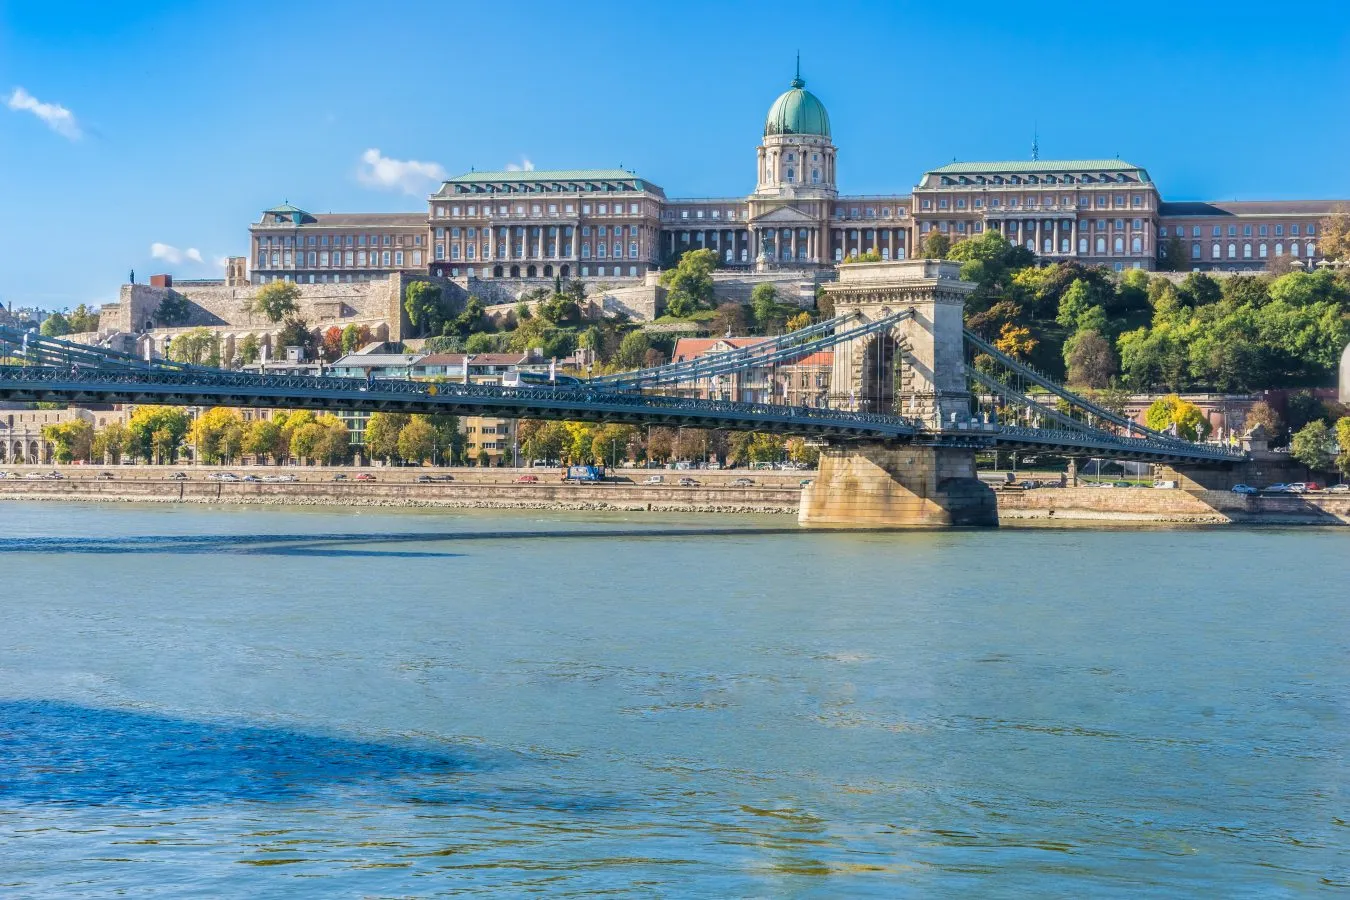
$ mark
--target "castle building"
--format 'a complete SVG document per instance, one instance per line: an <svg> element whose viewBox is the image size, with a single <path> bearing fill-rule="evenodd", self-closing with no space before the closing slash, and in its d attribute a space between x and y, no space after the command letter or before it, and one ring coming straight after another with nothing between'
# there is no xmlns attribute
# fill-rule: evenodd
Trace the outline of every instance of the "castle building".
<svg viewBox="0 0 1350 900"><path fill-rule="evenodd" d="M1317 244L1319 222L1339 204L1333 201L1168 202L1144 168L1116 159L956 162L926 171L911 192L882 195L845 195L838 192L837 153L826 108L797 75L769 109L757 150L754 192L742 197L671 199L660 186L626 169L472 172L448 179L428 199L427 213L313 214L288 204L267 210L250 228L250 279L254 284L279 279L310 283L370 281L398 272L453 278L502 279L639 279L693 249L713 249L722 268L745 271L821 273L852 256L874 252L886 261L913 257L936 232L956 241L993 229L1047 261L1071 260L1114 268L1154 269L1169 245L1174 266L1204 270L1255 270L1283 257L1307 267L1320 261Z"/></svg>

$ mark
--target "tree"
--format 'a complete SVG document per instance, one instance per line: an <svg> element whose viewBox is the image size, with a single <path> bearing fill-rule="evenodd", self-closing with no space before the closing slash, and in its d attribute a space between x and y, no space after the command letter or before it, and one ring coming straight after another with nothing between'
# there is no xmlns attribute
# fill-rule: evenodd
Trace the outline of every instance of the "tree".
<svg viewBox="0 0 1350 900"><path fill-rule="evenodd" d="M399 435L403 427L408 424L409 418L408 414L376 412L371 414L366 424L364 438L367 455L372 459L382 459L387 462L399 457Z"/></svg>
<svg viewBox="0 0 1350 900"><path fill-rule="evenodd" d="M238 411L223 407L213 407L198 415L189 428L187 439L199 455L199 461L211 464L231 461L239 456L242 449L245 428L242 417Z"/></svg>
<svg viewBox="0 0 1350 900"><path fill-rule="evenodd" d="M790 317L786 322L785 327L788 332L796 331L808 327L812 324L813 319L810 313L805 310Z"/></svg>
<svg viewBox="0 0 1350 900"><path fill-rule="evenodd" d="M325 330L322 337L321 350L324 359L330 362L335 361L342 353L342 329L335 325Z"/></svg>
<svg viewBox="0 0 1350 900"><path fill-rule="evenodd" d="M525 459L532 463L538 461L549 464L562 459L565 444L569 438L563 423L534 420L524 420L517 425L517 438Z"/></svg>
<svg viewBox="0 0 1350 900"><path fill-rule="evenodd" d="M69 325L72 333L85 333L98 331L100 317L98 313L90 311L85 304L81 303L75 309L68 318Z"/></svg>
<svg viewBox="0 0 1350 900"><path fill-rule="evenodd" d="M442 329L442 333L451 332L466 337L472 334L490 329L491 325L490 320L485 316L486 308L482 300L472 294L467 300L464 307L457 316Z"/></svg>
<svg viewBox="0 0 1350 900"><path fill-rule="evenodd" d="M67 422L43 426L41 431L44 439L53 444L56 461L60 463L69 463L77 459L86 462L90 461L94 432L92 424L83 419L74 419Z"/></svg>
<svg viewBox="0 0 1350 900"><path fill-rule="evenodd" d="M280 424L274 420L258 418L249 422L245 428L241 446L242 453L250 454L260 461L270 457L278 461L287 454L288 448L282 446L284 435Z"/></svg>
<svg viewBox="0 0 1350 900"><path fill-rule="evenodd" d="M994 342L995 347L1002 352L1015 358L1024 359L1033 351L1038 342L1032 335L1029 328L1008 323L1003 326L999 336Z"/></svg>
<svg viewBox="0 0 1350 900"><path fill-rule="evenodd" d="M55 312L42 322L40 329L41 334L48 337L61 337L70 334L72 330L70 323L60 312Z"/></svg>
<svg viewBox="0 0 1350 900"><path fill-rule="evenodd" d="M285 348L293 346L300 347L306 358L314 358L316 349L317 343L306 322L302 319L293 317L287 319L277 336L275 346L279 353L284 353Z"/></svg>
<svg viewBox="0 0 1350 900"><path fill-rule="evenodd" d="M1178 395L1172 394L1155 401L1145 412L1145 426L1157 431L1166 431L1175 426L1175 432L1177 436L1186 440L1195 441L1204 438L1209 430L1209 424L1202 411L1192 403L1182 400Z"/></svg>
<svg viewBox="0 0 1350 900"><path fill-rule="evenodd" d="M685 251L676 266L661 273L660 282L668 290L666 305L669 314L678 317L687 317L698 310L711 307L714 296L714 284L712 273L717 265L716 251L711 249Z"/></svg>
<svg viewBox="0 0 1350 900"><path fill-rule="evenodd" d="M129 419L128 428L130 437L129 448L134 450L136 456L148 461L161 462L173 462L176 458L178 449L189 428L189 419L181 408L149 405L137 407Z"/></svg>
<svg viewBox="0 0 1350 900"><path fill-rule="evenodd" d="M433 452L435 434L431 425L424 416L415 415L400 429L397 441L397 451L399 456L406 461L422 463L430 459Z"/></svg>
<svg viewBox="0 0 1350 900"><path fill-rule="evenodd" d="M860 254L855 253L842 260L841 264L881 262L883 257L875 250L868 250Z"/></svg>
<svg viewBox="0 0 1350 900"><path fill-rule="evenodd" d="M815 294L815 302L817 315L822 319L829 319L834 317L834 311L835 307L833 298L826 292L823 284L816 285Z"/></svg>
<svg viewBox="0 0 1350 900"><path fill-rule="evenodd" d="M1350 416L1339 418L1335 425L1335 436L1339 452L1336 459L1336 466L1343 476L1350 476Z"/></svg>
<svg viewBox="0 0 1350 900"><path fill-rule="evenodd" d="M1177 272L1184 271L1189 265L1184 242L1178 235L1173 234L1163 241L1159 254L1158 265L1160 270Z"/></svg>
<svg viewBox="0 0 1350 900"><path fill-rule="evenodd" d="M710 330L715 334L730 336L744 334L748 327L747 307L738 303L728 302L718 306L714 316L710 323Z"/></svg>
<svg viewBox="0 0 1350 900"><path fill-rule="evenodd" d="M130 434L126 426L120 422L113 421L95 433L91 448L91 460L110 460L114 463L119 463L123 454L130 442Z"/></svg>
<svg viewBox="0 0 1350 900"><path fill-rule="evenodd" d="M945 259L951 247L950 239L940 231L934 231L923 241L923 257L930 259Z"/></svg>
<svg viewBox="0 0 1350 900"><path fill-rule="evenodd" d="M1096 389L1107 388L1118 371L1115 355L1110 343L1095 330L1086 329L1078 332L1064 345L1069 384Z"/></svg>
<svg viewBox="0 0 1350 900"><path fill-rule="evenodd" d="M414 281L405 288L404 307L410 323L423 335L441 333L447 314L443 301L443 293L440 286L427 281Z"/></svg>
<svg viewBox="0 0 1350 900"><path fill-rule="evenodd" d="M170 327L180 325L186 322L190 315L191 305L187 298L175 291L169 290L162 298L156 309L154 316L155 322L162 327Z"/></svg>
<svg viewBox="0 0 1350 900"><path fill-rule="evenodd" d="M621 340L613 361L615 366L622 371L637 369L642 366L647 352L651 347L650 340L646 333L640 330L627 332Z"/></svg>
<svg viewBox="0 0 1350 900"><path fill-rule="evenodd" d="M205 365L218 367L220 363L220 339L217 334L206 328L195 328L172 339L169 350L170 357L175 361L192 365Z"/></svg>
<svg viewBox="0 0 1350 900"><path fill-rule="evenodd" d="M1282 423L1276 410L1267 401L1258 401L1249 409L1242 428L1248 432L1258 426L1262 427L1268 439L1274 439L1282 435Z"/></svg>
<svg viewBox="0 0 1350 900"><path fill-rule="evenodd" d="M343 329L342 338L342 350L344 354L354 352L371 341L372 337L369 327L364 325L349 324Z"/></svg>
<svg viewBox="0 0 1350 900"><path fill-rule="evenodd" d="M1350 209L1343 205L1338 205L1329 216L1320 223L1320 238L1319 245L1321 253L1328 259L1340 261L1350 260Z"/></svg>
<svg viewBox="0 0 1350 900"><path fill-rule="evenodd" d="M256 334L248 333L241 341L238 348L239 359L242 364L247 365L254 363L260 358L261 352L261 343Z"/></svg>
<svg viewBox="0 0 1350 900"><path fill-rule="evenodd" d="M780 306L777 291L773 284L765 282L757 285L753 288L751 296L751 306L757 323L762 329L772 319L776 316Z"/></svg>
<svg viewBox="0 0 1350 900"><path fill-rule="evenodd" d="M302 295L300 287L292 282L282 281L273 281L261 287L248 303L245 309L251 314L256 313L265 316L269 322L276 323L296 315L299 311L298 301Z"/></svg>
<svg viewBox="0 0 1350 900"><path fill-rule="evenodd" d="M1290 446L1290 455L1311 470L1320 472L1330 469L1333 459L1331 430L1324 421L1318 420L1309 423L1294 434Z"/></svg>

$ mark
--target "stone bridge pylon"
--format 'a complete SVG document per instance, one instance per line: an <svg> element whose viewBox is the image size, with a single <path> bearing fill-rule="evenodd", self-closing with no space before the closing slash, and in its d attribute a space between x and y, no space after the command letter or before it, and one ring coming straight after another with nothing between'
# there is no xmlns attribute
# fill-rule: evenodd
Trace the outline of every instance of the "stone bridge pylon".
<svg viewBox="0 0 1350 900"><path fill-rule="evenodd" d="M960 264L937 260L842 264L837 282L824 286L839 316L853 311L870 322L908 311L913 313L888 331L836 347L831 379L830 406L865 412L899 415L921 422L935 437L971 415L971 396L965 370L964 301L975 285L959 280ZM974 451L968 448L861 441L832 443L822 451L818 478L804 490L799 519L803 525L837 527L900 527L998 524L994 492L977 478Z"/></svg>

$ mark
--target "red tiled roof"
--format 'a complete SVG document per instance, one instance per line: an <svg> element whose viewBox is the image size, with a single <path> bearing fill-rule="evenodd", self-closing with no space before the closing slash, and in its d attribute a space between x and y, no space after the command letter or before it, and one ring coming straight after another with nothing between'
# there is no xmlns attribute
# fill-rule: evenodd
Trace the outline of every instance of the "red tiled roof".
<svg viewBox="0 0 1350 900"><path fill-rule="evenodd" d="M702 356L711 350L717 345L721 344L734 349L739 349L760 343L768 339L761 337L724 337L720 338L681 338L677 341L672 356L672 362L678 362L694 359Z"/></svg>

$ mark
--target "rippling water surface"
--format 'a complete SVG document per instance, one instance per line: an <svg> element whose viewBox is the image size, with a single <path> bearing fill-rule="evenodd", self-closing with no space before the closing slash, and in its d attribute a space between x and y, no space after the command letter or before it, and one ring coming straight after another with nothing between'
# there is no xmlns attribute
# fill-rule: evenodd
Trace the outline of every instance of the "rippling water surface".
<svg viewBox="0 0 1350 900"><path fill-rule="evenodd" d="M462 894L685 897L1206 896L1290 897L1349 889L1350 534L1332 531L1005 531L850 535L796 533L786 519L156 508L0 503L0 895L55 897L420 897Z"/></svg>

